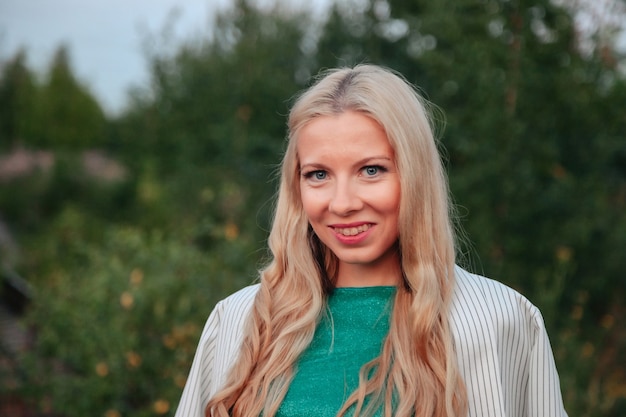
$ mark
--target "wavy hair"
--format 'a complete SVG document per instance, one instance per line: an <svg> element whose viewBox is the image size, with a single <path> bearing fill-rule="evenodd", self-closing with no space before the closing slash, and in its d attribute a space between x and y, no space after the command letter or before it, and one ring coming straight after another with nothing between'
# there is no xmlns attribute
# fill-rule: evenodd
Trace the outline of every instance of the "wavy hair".
<svg viewBox="0 0 626 417"><path fill-rule="evenodd" d="M208 403L205 413L207 417L275 415L289 387L298 358L311 342L318 320L326 305L326 296L332 291L339 261L313 232L304 213L300 197L299 165L296 145L301 128L316 117L339 114L346 111L357 111L366 114L382 126L394 151L401 184L399 215L399 244L404 285L398 287L389 330L380 355L362 367L358 387L345 402L337 416L345 416L349 409L357 416L370 416L382 407L385 416L458 417L465 415L467 407L466 391L458 370L451 332L447 319L454 283L455 246L448 183L433 134L426 102L401 75L388 69L372 65L359 65L355 67L329 70L321 74L315 83L297 98L288 118L288 142L281 166L281 176L273 223L268 243L273 258L260 274L261 282L246 329L239 357L229 374L225 385Z"/></svg>

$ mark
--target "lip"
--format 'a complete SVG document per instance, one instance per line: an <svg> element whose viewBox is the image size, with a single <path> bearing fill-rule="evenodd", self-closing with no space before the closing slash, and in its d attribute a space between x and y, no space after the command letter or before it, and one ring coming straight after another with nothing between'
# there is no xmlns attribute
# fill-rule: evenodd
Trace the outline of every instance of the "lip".
<svg viewBox="0 0 626 417"><path fill-rule="evenodd" d="M338 241L347 245L354 245L359 243L366 239L370 234L375 225L374 223L366 222L353 222L355 223L343 224L333 224L329 226Z"/></svg>

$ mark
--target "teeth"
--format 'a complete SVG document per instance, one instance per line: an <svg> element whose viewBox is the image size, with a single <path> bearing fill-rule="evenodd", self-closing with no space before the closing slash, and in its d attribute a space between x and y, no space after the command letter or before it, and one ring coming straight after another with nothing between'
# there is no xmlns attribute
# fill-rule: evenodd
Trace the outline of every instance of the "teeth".
<svg viewBox="0 0 626 417"><path fill-rule="evenodd" d="M370 224L365 224L357 227L343 228L335 228L334 231L345 236L354 236L360 233L362 233L368 230L371 226Z"/></svg>

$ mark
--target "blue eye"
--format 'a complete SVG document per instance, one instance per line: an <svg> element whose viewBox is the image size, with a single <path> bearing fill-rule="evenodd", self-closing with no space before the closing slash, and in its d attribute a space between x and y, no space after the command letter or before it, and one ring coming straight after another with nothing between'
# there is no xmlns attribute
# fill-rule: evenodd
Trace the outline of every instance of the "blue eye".
<svg viewBox="0 0 626 417"><path fill-rule="evenodd" d="M303 173L304 178L309 179L313 179L318 181L325 180L327 177L327 172L322 170L314 170L316 171L311 171L304 174Z"/></svg>
<svg viewBox="0 0 626 417"><path fill-rule="evenodd" d="M369 176L374 176L378 174L382 169L381 167L377 166L365 166L363 170L366 175Z"/></svg>

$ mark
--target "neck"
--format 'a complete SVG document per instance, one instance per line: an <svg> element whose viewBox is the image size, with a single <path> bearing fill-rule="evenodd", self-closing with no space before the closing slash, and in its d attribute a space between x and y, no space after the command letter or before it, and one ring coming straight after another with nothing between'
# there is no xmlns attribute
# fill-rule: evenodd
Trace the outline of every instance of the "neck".
<svg viewBox="0 0 626 417"><path fill-rule="evenodd" d="M402 276L400 264L398 260L394 262L387 262L380 264L371 265L355 264L340 262L335 287L357 287L380 286L398 286L402 281Z"/></svg>

